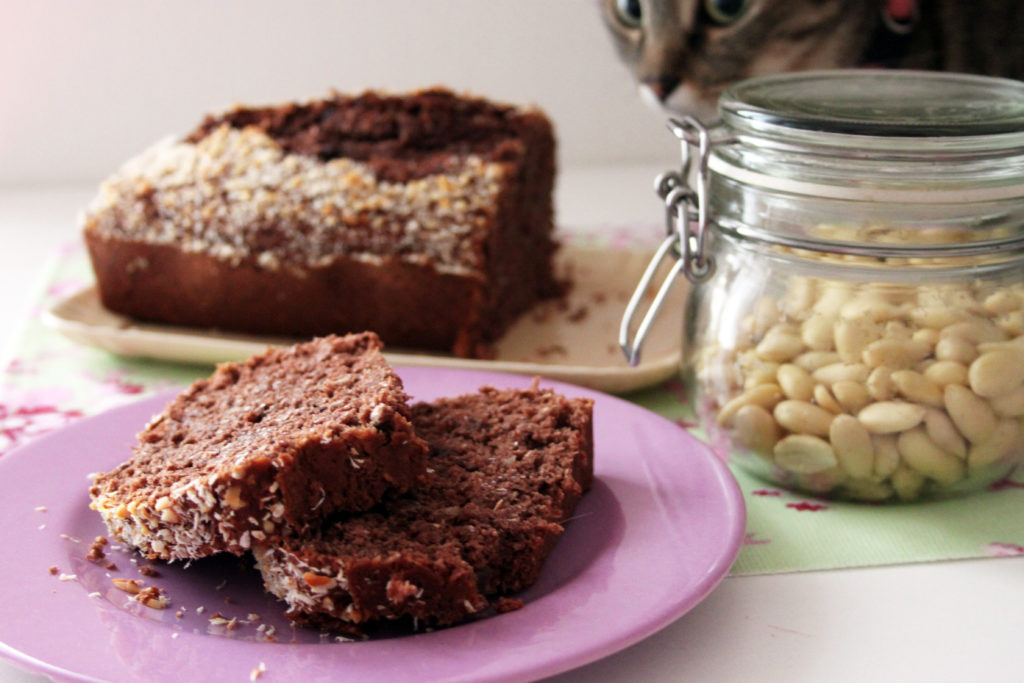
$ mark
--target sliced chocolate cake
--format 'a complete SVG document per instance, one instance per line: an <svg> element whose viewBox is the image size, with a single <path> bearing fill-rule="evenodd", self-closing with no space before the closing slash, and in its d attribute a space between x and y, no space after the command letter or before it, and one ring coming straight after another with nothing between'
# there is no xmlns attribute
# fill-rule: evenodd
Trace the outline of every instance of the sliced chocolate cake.
<svg viewBox="0 0 1024 683"><path fill-rule="evenodd" d="M340 517L304 534L288 534L272 543L255 543L254 552L268 590L287 601L291 619L324 628L409 617L427 624L452 624L484 609L492 598L524 589L536 580L543 564L584 492L589 489L593 479L592 402L588 399L568 399L549 390L499 390L484 387L480 393L413 405L414 429L431 445L427 480L403 495L392 495L370 512Z"/></svg>
<svg viewBox="0 0 1024 683"><path fill-rule="evenodd" d="M100 513L113 535L149 557L170 560L195 559L223 551L241 554L254 545L278 536L285 527L298 534L317 526L334 511L363 511L377 504L387 492L404 492L425 474L427 444L414 433L403 385L382 356L380 340L372 332L342 337L330 336L284 349L269 350L246 361L221 365L211 377L198 381L175 399L140 434L131 459L109 472L97 475L90 492L93 508Z"/></svg>

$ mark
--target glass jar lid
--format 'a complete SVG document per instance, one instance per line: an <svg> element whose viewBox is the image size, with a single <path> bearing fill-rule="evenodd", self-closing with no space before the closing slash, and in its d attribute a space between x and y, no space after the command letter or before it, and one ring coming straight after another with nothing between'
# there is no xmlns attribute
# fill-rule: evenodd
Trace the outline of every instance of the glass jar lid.
<svg viewBox="0 0 1024 683"><path fill-rule="evenodd" d="M718 103L723 122L739 137L753 136L764 142L847 150L855 155L876 152L893 155L1006 153L1024 148L1024 82L974 75L916 71L858 69L790 73L746 80L726 89Z"/></svg>
<svg viewBox="0 0 1024 683"><path fill-rule="evenodd" d="M661 174L654 185L665 204L668 235L656 253L627 306L620 329L620 345L632 364L638 362L640 346L674 278L682 274L695 285L708 281L716 271L715 236L721 236L763 258L783 259L789 268L804 262L851 270L874 282L883 270L913 279L926 267L933 279L961 280L968 271L975 275L992 270L1018 268L1024 255L1024 82L976 75L900 70L847 69L788 73L745 80L728 87L719 99L720 125L706 126L694 117L670 120L669 128L682 144L682 170ZM632 325L645 294L665 260L674 264L632 337Z"/></svg>
<svg viewBox="0 0 1024 683"><path fill-rule="evenodd" d="M718 102L722 118L709 164L712 173L755 187L802 196L896 203L958 204L982 201L1024 201L1024 82L977 75L919 71L847 69L788 73L745 80L728 88Z"/></svg>

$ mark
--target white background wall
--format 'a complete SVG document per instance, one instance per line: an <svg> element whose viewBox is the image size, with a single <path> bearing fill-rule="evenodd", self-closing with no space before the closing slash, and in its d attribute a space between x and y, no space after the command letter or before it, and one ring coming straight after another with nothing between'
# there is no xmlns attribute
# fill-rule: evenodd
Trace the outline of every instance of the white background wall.
<svg viewBox="0 0 1024 683"><path fill-rule="evenodd" d="M664 117L641 104L625 68L617 62L595 0L0 0L0 186L98 181L128 157L167 134L187 132L206 111L237 102L258 104L318 96L333 88L347 93L370 88L401 90L439 84L505 101L537 104L547 111L558 131L562 166L611 163L675 163L677 150L664 126Z"/></svg>

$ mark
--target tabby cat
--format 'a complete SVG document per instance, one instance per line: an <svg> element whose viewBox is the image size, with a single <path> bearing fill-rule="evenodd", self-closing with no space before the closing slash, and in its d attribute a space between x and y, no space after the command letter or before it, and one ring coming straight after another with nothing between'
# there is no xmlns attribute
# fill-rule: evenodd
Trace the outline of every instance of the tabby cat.
<svg viewBox="0 0 1024 683"><path fill-rule="evenodd" d="M707 117L723 88L734 81L758 75L815 68L894 67L980 73L1024 79L1024 0L600 0L604 17L621 58L633 74L645 99L672 111Z"/></svg>

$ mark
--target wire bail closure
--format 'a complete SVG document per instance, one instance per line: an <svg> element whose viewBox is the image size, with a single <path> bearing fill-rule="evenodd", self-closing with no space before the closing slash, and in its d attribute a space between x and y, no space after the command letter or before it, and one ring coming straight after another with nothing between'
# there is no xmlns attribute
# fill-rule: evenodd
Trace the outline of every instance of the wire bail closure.
<svg viewBox="0 0 1024 683"><path fill-rule="evenodd" d="M642 345L673 285L681 272L692 285L702 283L712 276L715 268L713 258L706 253L709 218L708 200L709 174L709 161L712 142L709 130L696 118L688 116L681 119L669 119L668 129L679 139L681 147L681 166L679 171L667 171L657 176L654 189L666 206L666 235L644 272L625 309L619 331L619 344L631 367L639 364ZM641 301L663 263L670 259L674 261L670 271L660 285L654 298L636 330L635 335L631 338L632 324L638 313ZM696 187L690 187L688 183L694 157L691 148L697 149Z"/></svg>

